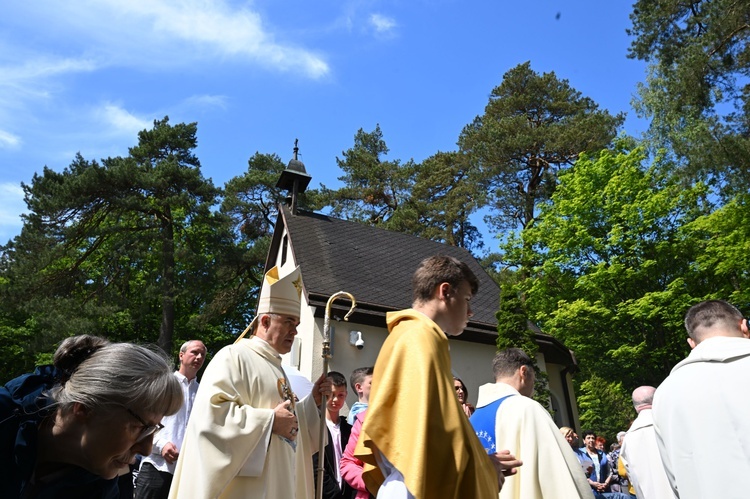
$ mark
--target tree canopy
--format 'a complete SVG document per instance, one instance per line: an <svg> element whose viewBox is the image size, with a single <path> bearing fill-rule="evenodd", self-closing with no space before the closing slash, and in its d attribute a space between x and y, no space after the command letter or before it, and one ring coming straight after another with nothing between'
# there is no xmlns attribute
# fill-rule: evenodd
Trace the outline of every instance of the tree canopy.
<svg viewBox="0 0 750 499"><path fill-rule="evenodd" d="M532 70L529 61L511 69L503 77L502 83L493 89L484 114L465 127L459 139L460 147L478 167L479 183L488 193L488 200L492 213L489 219L491 226L499 230L529 227L535 218L538 203L547 200L555 190L558 172L573 164L581 152L600 150L610 143L625 118L621 115L613 116L598 107L596 103L570 86L567 80L559 79L554 72L539 74Z"/></svg>
<svg viewBox="0 0 750 499"><path fill-rule="evenodd" d="M345 185L338 189L330 189L322 185L320 191L311 193L317 201L316 207L330 206L331 215L369 224L386 227L393 216L405 203L413 186L414 164L411 160L402 165L400 160L388 161L383 158L389 151L379 125L369 133L360 128L354 138L353 148L343 151L343 158L336 158L337 165L345 174L338 179Z"/></svg>
<svg viewBox="0 0 750 499"><path fill-rule="evenodd" d="M606 394L615 401L620 400L617 395L643 384L658 385L676 363L689 352L681 319L690 305L709 296L721 296L727 287L718 281L709 284L710 269L696 266L709 235L697 230L696 224L710 216L711 208L706 199L707 186L698 183L687 189L674 178L664 174L665 167L657 160L648 166L645 149L629 140L618 140L614 149L603 151L596 155L583 155L570 170L560 174L557 191L542 205L537 223L523 232L521 238L508 242L508 257L521 254L521 247L533 247L533 272L518 284L526 295L529 318L546 332L560 339L577 354L581 371L577 385L582 394ZM582 421L614 421L603 414L616 408L607 404L580 407ZM611 435L627 427L628 414L621 414L618 427L609 426L596 429Z"/></svg>
<svg viewBox="0 0 750 499"><path fill-rule="evenodd" d="M750 25L747 21L748 1L722 0L681 2L674 0L656 2L641 0L635 3L631 18L633 26L628 33L634 37L629 56L650 62L650 75L640 90L640 99L636 105L641 114L652 119L650 137L656 146L665 148L681 161L679 171L691 181L697 178L712 181L720 193L730 198L733 194L745 191L750 175L748 131L750 133L750 87L748 77L750 70Z"/></svg>
<svg viewBox="0 0 750 499"><path fill-rule="evenodd" d="M229 218L212 208L222 192L201 174L199 161L191 151L196 147L196 123L171 125L167 118L155 121L153 129L140 132L138 145L129 150L129 155L90 162L78 154L70 166L59 173L47 168L23 186L28 210L21 234L3 249L2 316L6 324L26 324L20 331L35 338L31 352L48 352L61 338L80 333L100 334L115 340L154 341L170 353L175 339L185 340L200 335L209 345L214 337L227 338L225 327L244 322L244 296L235 296L235 302L216 308L216 302L234 282L241 281L246 271L228 272L237 255Z"/></svg>

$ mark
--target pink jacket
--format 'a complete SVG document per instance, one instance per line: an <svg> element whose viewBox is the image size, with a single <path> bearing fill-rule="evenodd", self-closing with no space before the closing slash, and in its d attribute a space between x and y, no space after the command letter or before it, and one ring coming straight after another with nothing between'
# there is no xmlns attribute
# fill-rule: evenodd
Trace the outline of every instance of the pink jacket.
<svg viewBox="0 0 750 499"><path fill-rule="evenodd" d="M364 418L367 412L367 409L357 415L345 450L340 461L340 469L341 477L351 486L357 491L356 499L369 499L370 495L366 488L362 478L363 470L363 462L353 456L354 451L359 437Z"/></svg>

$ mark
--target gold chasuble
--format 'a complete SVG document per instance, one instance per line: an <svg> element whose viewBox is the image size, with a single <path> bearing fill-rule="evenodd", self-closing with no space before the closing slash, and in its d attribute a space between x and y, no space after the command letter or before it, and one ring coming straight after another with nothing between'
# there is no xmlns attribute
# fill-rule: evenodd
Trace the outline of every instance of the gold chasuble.
<svg viewBox="0 0 750 499"><path fill-rule="evenodd" d="M447 336L440 327L422 313L412 309L387 314L389 335L380 351L374 370L368 410L354 454L365 463L363 478L371 493L376 494L385 477L377 467L376 449L403 475L406 486L415 499L498 499L498 480L494 467L459 405L454 389Z"/></svg>

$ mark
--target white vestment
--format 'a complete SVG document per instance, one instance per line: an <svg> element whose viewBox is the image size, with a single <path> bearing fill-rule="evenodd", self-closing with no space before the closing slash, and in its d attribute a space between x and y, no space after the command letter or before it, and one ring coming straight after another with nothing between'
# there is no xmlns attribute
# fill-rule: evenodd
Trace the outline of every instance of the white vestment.
<svg viewBox="0 0 750 499"><path fill-rule="evenodd" d="M625 436L623 442L619 457L627 471L628 477L635 490L638 499L671 499L675 498L661 460L657 444L656 436L653 425L652 409L644 409L638 415Z"/></svg>
<svg viewBox="0 0 750 499"><path fill-rule="evenodd" d="M522 395L510 385L503 383L489 383L479 387L477 410L501 398L513 394L501 403L498 409L495 421L496 449L509 451L524 463L518 469L517 474L507 477L499 495L501 499L521 498L526 499L556 499L593 498L593 494L581 466L572 449L562 435L549 414L539 403Z"/></svg>
<svg viewBox="0 0 750 499"><path fill-rule="evenodd" d="M312 396L306 397L296 404L295 410L299 423L299 432L294 444L271 432L275 407L283 401L295 397L281 367L281 357L266 341L253 337L221 349L207 367L198 391L170 491L170 499L183 498L196 498L311 499L313 495L312 455L318 450L320 415Z"/></svg>
<svg viewBox="0 0 750 499"><path fill-rule="evenodd" d="M671 486L679 499L719 498L726 499L747 498L750 494L745 478L750 477L750 393L747 388L750 377L750 340L738 337L711 337L700 342L691 352L689 356L674 367L670 375L658 388L654 397L652 412L659 450Z"/></svg>

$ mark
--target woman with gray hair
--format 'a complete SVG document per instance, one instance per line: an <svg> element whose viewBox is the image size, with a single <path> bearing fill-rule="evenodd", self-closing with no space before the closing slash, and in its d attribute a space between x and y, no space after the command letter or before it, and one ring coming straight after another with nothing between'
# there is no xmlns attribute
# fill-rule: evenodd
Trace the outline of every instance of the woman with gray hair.
<svg viewBox="0 0 750 499"><path fill-rule="evenodd" d="M83 335L65 339L55 353L52 366L39 366L33 373L20 376L0 388L0 498L60 497L117 498L117 476L120 469L134 462L136 454L149 455L153 436L161 427L162 416L174 414L182 404L181 389L164 355L137 345L126 343L113 343L95 336Z"/></svg>

